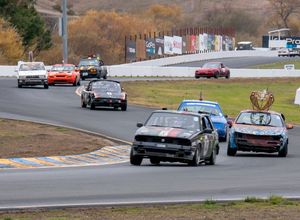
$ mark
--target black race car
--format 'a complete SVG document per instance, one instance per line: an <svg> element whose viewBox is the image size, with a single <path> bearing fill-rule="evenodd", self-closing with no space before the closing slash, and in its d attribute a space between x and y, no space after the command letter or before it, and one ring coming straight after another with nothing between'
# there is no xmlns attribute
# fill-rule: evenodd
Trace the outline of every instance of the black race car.
<svg viewBox="0 0 300 220"><path fill-rule="evenodd" d="M82 80L85 80L87 78L95 78L102 79L100 78L106 79L107 77L107 70L105 66L104 68L104 64L102 60L99 60L95 57L87 57L89 58L84 58L80 59L80 61L78 65L80 72L80 76Z"/></svg>
<svg viewBox="0 0 300 220"><path fill-rule="evenodd" d="M127 107L127 94L121 86L119 82L118 81L108 80L93 80L88 83L88 84L84 89L81 94L81 107L85 109L88 105L92 111L97 106L101 106L112 107L115 109L121 108L122 111L126 111Z"/></svg>
<svg viewBox="0 0 300 220"><path fill-rule="evenodd" d="M143 158L149 158L152 164L158 164L162 161L187 163L191 166L198 166L199 163L203 162L209 165L214 165L219 149L218 134L211 121L209 115L201 114L189 112L162 110L157 110L152 113L144 125L138 122L137 126L140 127L136 132L134 141L132 145L130 156L130 163L133 165L141 165Z"/></svg>

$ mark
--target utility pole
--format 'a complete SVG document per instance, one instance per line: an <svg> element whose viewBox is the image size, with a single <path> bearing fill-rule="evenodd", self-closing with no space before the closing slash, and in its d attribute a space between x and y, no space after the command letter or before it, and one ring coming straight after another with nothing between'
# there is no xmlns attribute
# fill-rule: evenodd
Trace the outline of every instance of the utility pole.
<svg viewBox="0 0 300 220"><path fill-rule="evenodd" d="M63 0L63 26L62 24L63 28L62 30L63 36L63 59L64 63L68 63L68 41L67 24L67 0Z"/></svg>

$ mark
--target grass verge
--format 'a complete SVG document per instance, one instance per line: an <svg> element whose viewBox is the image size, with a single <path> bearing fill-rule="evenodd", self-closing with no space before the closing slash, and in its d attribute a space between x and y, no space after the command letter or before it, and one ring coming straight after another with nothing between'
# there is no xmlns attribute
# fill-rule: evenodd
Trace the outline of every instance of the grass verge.
<svg viewBox="0 0 300 220"><path fill-rule="evenodd" d="M252 197L250 202L246 200L244 201L220 203L210 200L200 203L177 205L157 205L132 207L107 207L79 208L70 208L51 210L40 210L26 211L26 210L10 212L0 212L0 219L13 220L38 220L56 220L79 219L131 219L135 220L144 219L152 219L150 220L163 219L169 220L178 219L203 219L208 220L235 219L252 220L265 219L263 220L284 219L295 220L299 218L300 206L300 202L287 200L279 196L272 196L266 200ZM274 204L274 198L276 201Z"/></svg>
<svg viewBox="0 0 300 220"><path fill-rule="evenodd" d="M300 69L300 60L295 58L293 59L288 60L280 62L279 62L268 64L257 65L250 68L259 69L284 69L284 65L289 64L293 64L295 65L295 69Z"/></svg>
<svg viewBox="0 0 300 220"><path fill-rule="evenodd" d="M242 109L250 109L252 108L249 97L252 91L257 90L269 89L275 95L275 102L271 109L285 114L287 121L300 124L300 106L294 104L294 100L296 91L300 86L300 78L258 78L256 79L229 79L231 80L221 79L179 80L161 81L138 81L122 82L123 86L129 94L129 103L134 104L158 108L167 107L170 109L177 109L180 102L184 99L199 99L200 92L202 92L204 99L219 102L223 109L224 113L234 118Z"/></svg>

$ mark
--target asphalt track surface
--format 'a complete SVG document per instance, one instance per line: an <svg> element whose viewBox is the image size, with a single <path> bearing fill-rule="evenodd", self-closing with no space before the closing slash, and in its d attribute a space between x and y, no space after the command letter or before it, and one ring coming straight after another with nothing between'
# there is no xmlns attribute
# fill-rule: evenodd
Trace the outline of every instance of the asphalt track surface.
<svg viewBox="0 0 300 220"><path fill-rule="evenodd" d="M160 202L182 202L199 201L209 199L241 199L247 196L254 196L267 197L271 195L279 195L291 197L300 197L300 136L300 128L290 129L290 137L289 154L287 158L278 158L276 154L254 154L242 153L234 157L226 157L226 144L221 144L221 151L215 166L209 166L189 167L184 164L174 164L164 163L159 166L151 166L148 160L144 160L142 166L138 167L132 166L128 163L100 166L61 168L27 169L10 169L0 170L0 209L7 208L34 207L54 207L101 204L108 205ZM0 78L0 117L11 117L36 121L41 121L76 127L131 141L135 130L136 121L143 122L152 110L140 107L130 106L126 112L101 109L93 111L80 108L80 99L75 93L75 87L69 86L59 86L51 87L47 90L38 87L18 89L16 85L16 79L10 79Z"/></svg>
<svg viewBox="0 0 300 220"><path fill-rule="evenodd" d="M227 66L230 68L240 69L241 68L245 69L250 68L252 68L257 65L275 63L273 62L278 62L292 60L300 60L300 57L291 57L293 58L287 57L241 57L235 58L237 57L233 58L227 58L210 60L202 61L191 62L187 63L171 65L172 66L178 66L195 67L199 67L203 66L204 63L209 62L217 61L222 62Z"/></svg>

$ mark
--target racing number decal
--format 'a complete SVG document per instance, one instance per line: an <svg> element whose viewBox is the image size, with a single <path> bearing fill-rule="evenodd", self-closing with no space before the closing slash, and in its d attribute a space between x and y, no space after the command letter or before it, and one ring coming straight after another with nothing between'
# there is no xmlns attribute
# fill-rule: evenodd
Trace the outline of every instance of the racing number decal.
<svg viewBox="0 0 300 220"><path fill-rule="evenodd" d="M203 156L206 156L208 152L209 146L209 140L207 136L204 137L203 148Z"/></svg>

